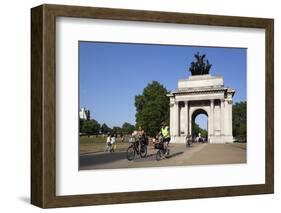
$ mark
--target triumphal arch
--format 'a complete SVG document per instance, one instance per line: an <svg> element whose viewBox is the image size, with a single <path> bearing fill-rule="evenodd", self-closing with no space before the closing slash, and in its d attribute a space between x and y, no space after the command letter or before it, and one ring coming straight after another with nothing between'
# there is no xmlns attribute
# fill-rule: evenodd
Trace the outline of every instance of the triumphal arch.
<svg viewBox="0 0 281 213"><path fill-rule="evenodd" d="M231 88L224 86L224 80L222 76L212 76L208 73L212 65L205 59L205 55L200 56L199 53L195 55L196 61L191 63L189 70L192 72L188 79L178 80L178 87L175 91L171 91L168 95L170 99L170 124L171 142L181 143L185 143L187 135L193 135L192 125L197 115L204 114L208 117L208 128L207 126L208 135L207 139L209 143L233 143L232 126L232 100L235 90Z"/></svg>

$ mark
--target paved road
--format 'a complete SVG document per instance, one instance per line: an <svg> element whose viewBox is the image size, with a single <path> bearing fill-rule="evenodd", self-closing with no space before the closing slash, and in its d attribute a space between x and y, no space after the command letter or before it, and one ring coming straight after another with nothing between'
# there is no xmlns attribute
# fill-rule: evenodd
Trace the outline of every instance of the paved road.
<svg viewBox="0 0 281 213"><path fill-rule="evenodd" d="M127 168L155 167L164 166L173 166L196 165L219 164L223 164L246 163L246 144L234 143L236 144L193 144L192 147L186 148L184 144L170 144L170 156L168 159L164 159L160 161L156 161L156 155L157 150L155 150L151 147L148 148L148 153L146 158L142 158L138 157L133 161L128 161L126 158L126 152L104 153L103 152L97 153L89 153L80 155L80 170L95 169L104 169Z"/></svg>

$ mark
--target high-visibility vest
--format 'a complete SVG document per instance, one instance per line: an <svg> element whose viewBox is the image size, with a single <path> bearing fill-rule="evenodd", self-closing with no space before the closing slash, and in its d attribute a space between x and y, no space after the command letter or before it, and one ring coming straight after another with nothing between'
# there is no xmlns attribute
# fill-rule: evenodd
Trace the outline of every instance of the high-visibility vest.
<svg viewBox="0 0 281 213"><path fill-rule="evenodd" d="M167 126L163 128L161 128L161 132L164 138L166 138L170 137L169 130L168 131L168 126Z"/></svg>

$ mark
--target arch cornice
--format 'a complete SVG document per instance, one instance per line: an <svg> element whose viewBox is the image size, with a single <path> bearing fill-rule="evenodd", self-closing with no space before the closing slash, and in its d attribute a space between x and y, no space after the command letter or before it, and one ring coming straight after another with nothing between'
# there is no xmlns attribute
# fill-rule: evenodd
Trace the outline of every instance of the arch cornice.
<svg viewBox="0 0 281 213"><path fill-rule="evenodd" d="M177 95L181 95L200 94L209 94L222 93L222 92L226 95L224 96L228 96L232 97L234 95L235 91L236 90L229 88L224 87L220 88L209 88L201 89L203 88L197 89L189 89L183 90L183 89L170 92L172 93L167 94L168 97L172 97Z"/></svg>

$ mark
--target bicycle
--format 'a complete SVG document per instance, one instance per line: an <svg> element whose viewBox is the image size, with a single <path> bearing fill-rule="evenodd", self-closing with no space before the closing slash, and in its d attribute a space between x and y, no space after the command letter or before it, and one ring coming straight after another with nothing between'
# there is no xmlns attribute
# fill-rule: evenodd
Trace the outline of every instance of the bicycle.
<svg viewBox="0 0 281 213"><path fill-rule="evenodd" d="M166 143L168 142L163 140L165 139L163 137L159 137L158 140L158 141L159 142L155 143L154 148L159 150L157 151L156 156L156 160L159 161L164 158L168 158L170 154L170 148L169 150L166 146L166 149L164 145L165 141Z"/></svg>
<svg viewBox="0 0 281 213"><path fill-rule="evenodd" d="M114 152L114 144L108 143L107 142L104 150L104 152Z"/></svg>
<svg viewBox="0 0 281 213"><path fill-rule="evenodd" d="M186 148L188 147L192 147L191 146L193 142L192 136L191 135L187 135L186 138Z"/></svg>
<svg viewBox="0 0 281 213"><path fill-rule="evenodd" d="M139 140L141 141L137 141L136 138L132 137L130 138L129 139L129 143L131 143L131 144L127 149L127 153L126 151L127 157L127 159L130 161L135 159L136 153L139 154L140 154L141 158L145 158L147 154L147 146L145 142L146 141ZM140 145L140 151L139 148L139 143Z"/></svg>

